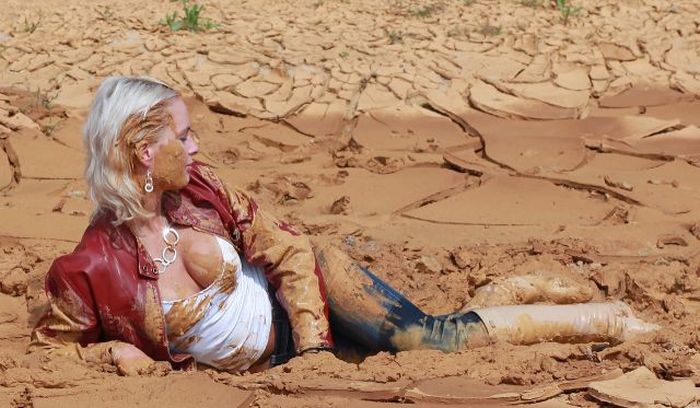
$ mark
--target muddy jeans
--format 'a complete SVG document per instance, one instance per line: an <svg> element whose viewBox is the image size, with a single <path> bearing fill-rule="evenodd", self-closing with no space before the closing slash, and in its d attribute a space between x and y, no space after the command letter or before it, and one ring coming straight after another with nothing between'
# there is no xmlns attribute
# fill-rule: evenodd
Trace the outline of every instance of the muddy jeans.
<svg viewBox="0 0 700 408"><path fill-rule="evenodd" d="M296 356L292 333L291 325L286 312L279 303L274 295L272 295L272 323L275 329L275 347L270 358L270 367L286 363L290 359Z"/></svg>
<svg viewBox="0 0 700 408"><path fill-rule="evenodd" d="M480 318L474 312L456 313L439 316L433 316L423 312L400 293L367 269L345 259L330 264L328 259L322 252L319 256L324 271L324 277L328 291L331 330L339 353L349 352L354 355L366 355L380 351L396 352L414 349L436 349L449 352L469 347L470 337L485 337L486 329ZM289 321L283 309L274 300L273 305L273 321L277 335L276 346L271 359L273 365L282 364L294 356L294 348Z"/></svg>
<svg viewBox="0 0 700 408"><path fill-rule="evenodd" d="M446 351L454 351L467 347L471 336L475 334L483 335L487 331L479 317L474 312L456 313L439 316L433 316L423 312L403 295L365 268L357 267L355 271L363 273L366 278L361 280L360 289L365 296L373 299L370 305L378 305L382 308L370 307L359 310L349 310L344 302L347 297L336 290L329 298L332 331L346 338L365 347L371 352L382 351L395 352L416 349L436 349Z"/></svg>

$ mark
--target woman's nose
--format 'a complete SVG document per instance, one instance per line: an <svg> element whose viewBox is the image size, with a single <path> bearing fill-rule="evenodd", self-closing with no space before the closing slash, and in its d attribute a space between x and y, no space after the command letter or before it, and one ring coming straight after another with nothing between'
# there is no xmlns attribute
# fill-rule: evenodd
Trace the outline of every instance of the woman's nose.
<svg viewBox="0 0 700 408"><path fill-rule="evenodd" d="M193 155L197 153L199 149L198 146L197 142L195 141L193 137L188 137L185 146L186 150L189 155Z"/></svg>

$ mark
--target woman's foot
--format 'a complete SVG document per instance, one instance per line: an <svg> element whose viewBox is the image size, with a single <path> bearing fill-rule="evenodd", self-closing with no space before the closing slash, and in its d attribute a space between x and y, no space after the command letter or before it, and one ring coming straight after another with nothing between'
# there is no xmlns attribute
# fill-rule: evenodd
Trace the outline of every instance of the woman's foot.
<svg viewBox="0 0 700 408"><path fill-rule="evenodd" d="M661 329L658 325L645 322L635 317L630 307L621 301L613 303L594 303L567 305L531 305L503 306L477 309L473 310L482 320L492 341L516 344L531 344L549 341L573 343L597 341L622 342L639 335Z"/></svg>

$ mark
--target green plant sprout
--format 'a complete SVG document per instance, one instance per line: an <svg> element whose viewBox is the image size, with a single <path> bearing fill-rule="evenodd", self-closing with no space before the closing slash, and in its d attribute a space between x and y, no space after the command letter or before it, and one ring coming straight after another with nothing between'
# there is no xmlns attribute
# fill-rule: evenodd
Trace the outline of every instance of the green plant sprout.
<svg viewBox="0 0 700 408"><path fill-rule="evenodd" d="M444 5L440 3L431 3L421 7L410 9L410 13L413 17L424 18L428 18L432 16L436 12L438 12L443 9Z"/></svg>
<svg viewBox="0 0 700 408"><path fill-rule="evenodd" d="M102 8L99 7L95 9L98 14L100 19L104 21L109 21L113 19L114 15L114 13L110 6L105 6Z"/></svg>
<svg viewBox="0 0 700 408"><path fill-rule="evenodd" d="M487 36L495 36L500 35L502 31L502 27L500 25L496 26L497 25L491 25L491 24L487 22L481 27L479 31L482 35Z"/></svg>
<svg viewBox="0 0 700 408"><path fill-rule="evenodd" d="M576 15L582 10L582 6L574 6L567 0L556 0L556 4L557 8L561 14L562 19L564 24L568 24L569 18Z"/></svg>
<svg viewBox="0 0 700 408"><path fill-rule="evenodd" d="M403 42L403 36L401 32L394 31L390 31L386 33L389 39L390 43L390 44L394 44Z"/></svg>
<svg viewBox="0 0 700 408"><path fill-rule="evenodd" d="M37 21L30 21L25 15L23 25L24 25L23 30L24 32L33 33L34 33L39 26L41 21L41 16L40 16L35 20Z"/></svg>
<svg viewBox="0 0 700 408"><path fill-rule="evenodd" d="M182 4L184 15L181 17L177 11L167 15L160 23L169 27L173 31L186 30L196 32L218 28L218 25L209 20L204 21L200 20L201 13L205 5L195 4L190 5L190 0L171 0L171 2L179 2Z"/></svg>

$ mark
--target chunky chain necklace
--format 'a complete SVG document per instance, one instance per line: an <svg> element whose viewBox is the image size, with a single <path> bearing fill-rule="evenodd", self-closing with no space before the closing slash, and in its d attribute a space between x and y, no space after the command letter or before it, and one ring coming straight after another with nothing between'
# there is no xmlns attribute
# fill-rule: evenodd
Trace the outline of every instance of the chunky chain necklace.
<svg viewBox="0 0 700 408"><path fill-rule="evenodd" d="M163 229L162 238L166 245L162 252L162 256L159 258L154 258L153 261L161 265L157 272L159 275L164 273L170 264L174 263L177 258L177 253L176 246L180 239L180 237L177 231L168 225Z"/></svg>

